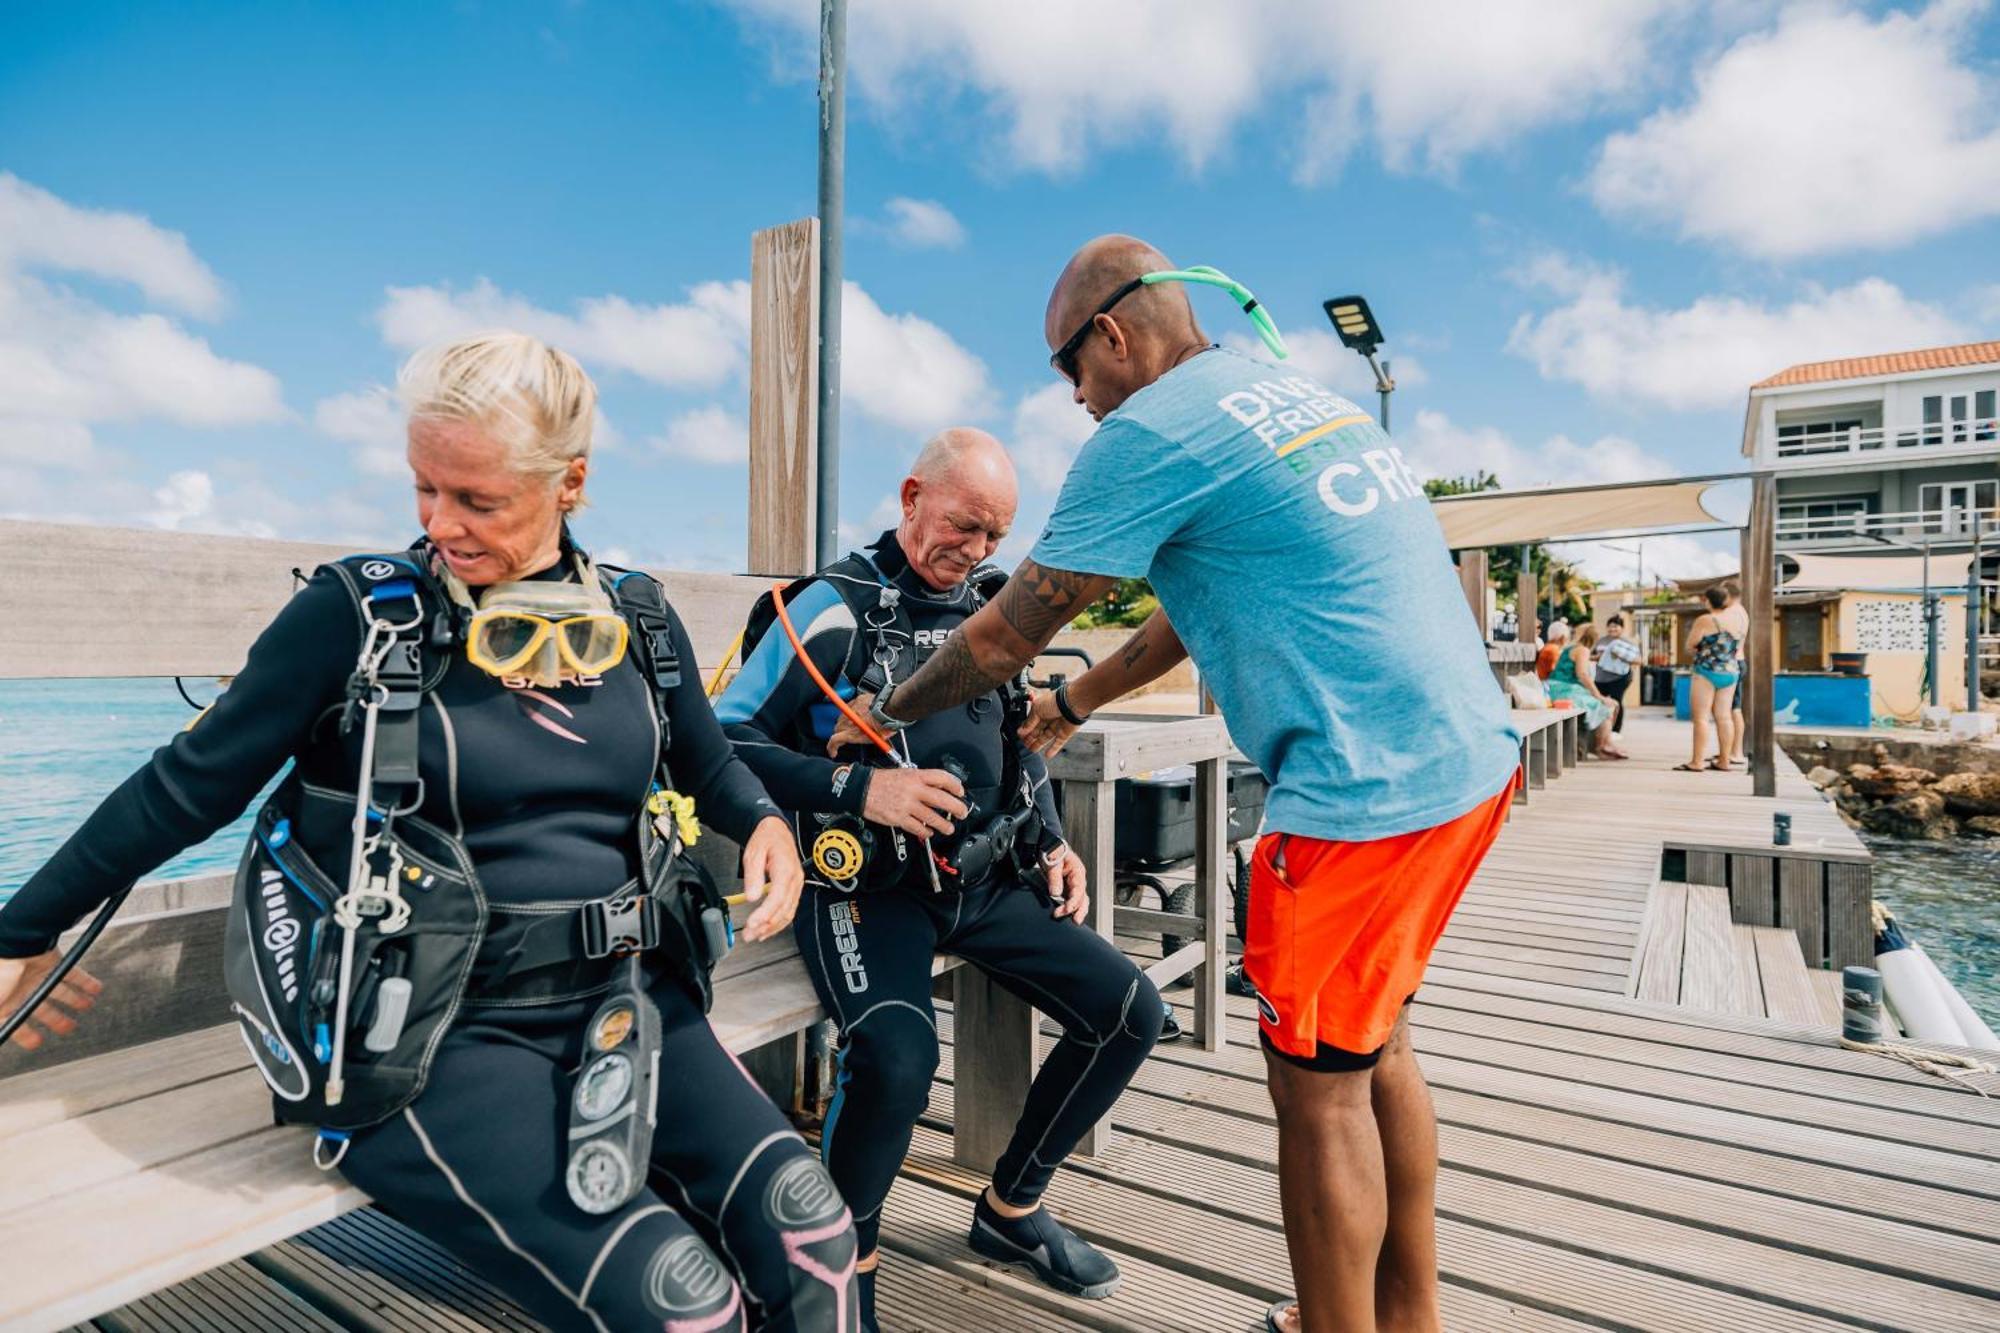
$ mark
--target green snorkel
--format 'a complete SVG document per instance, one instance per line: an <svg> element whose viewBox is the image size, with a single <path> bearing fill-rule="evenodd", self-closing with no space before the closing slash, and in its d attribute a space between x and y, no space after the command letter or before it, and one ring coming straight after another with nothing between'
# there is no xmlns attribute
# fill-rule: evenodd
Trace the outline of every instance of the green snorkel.
<svg viewBox="0 0 2000 1333"><path fill-rule="evenodd" d="M1050 365L1070 383L1076 383L1075 354L1094 328L1097 317L1107 313L1128 295L1141 287L1166 282L1183 282L1220 287L1232 297L1250 320L1264 344L1279 359L1287 359L1288 350L1270 315L1248 288L1212 266L1198 265L1186 268L1157 271L1134 278L1119 286L1107 298L1050 357Z"/></svg>
<svg viewBox="0 0 2000 1333"><path fill-rule="evenodd" d="M1249 319L1266 347L1280 360L1288 359L1288 350L1268 311L1247 287L1212 266L1198 265L1182 269L1166 270L1142 275L1138 281L1148 286L1163 282L1177 281L1214 286L1223 289L1235 300Z"/></svg>

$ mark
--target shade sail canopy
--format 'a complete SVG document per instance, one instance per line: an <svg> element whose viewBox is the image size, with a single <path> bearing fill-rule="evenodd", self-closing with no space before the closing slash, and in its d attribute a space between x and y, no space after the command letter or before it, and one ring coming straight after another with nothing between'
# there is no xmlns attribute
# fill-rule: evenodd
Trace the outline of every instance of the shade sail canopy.
<svg viewBox="0 0 2000 1333"><path fill-rule="evenodd" d="M1819 555L1783 553L1782 559L1796 565L1798 572L1780 586L1783 593L1813 590L1886 591L1920 591L1924 583L1924 561L1920 555ZM1933 591L1946 593L1964 588L1971 560L1970 554L1932 555L1929 564L1929 582Z"/></svg>
<svg viewBox="0 0 2000 1333"><path fill-rule="evenodd" d="M1702 504L1703 497L1725 478L1710 477L1557 489L1485 492L1435 499L1432 508L1452 549L1479 548L1627 533L1637 530L1712 526L1725 521Z"/></svg>

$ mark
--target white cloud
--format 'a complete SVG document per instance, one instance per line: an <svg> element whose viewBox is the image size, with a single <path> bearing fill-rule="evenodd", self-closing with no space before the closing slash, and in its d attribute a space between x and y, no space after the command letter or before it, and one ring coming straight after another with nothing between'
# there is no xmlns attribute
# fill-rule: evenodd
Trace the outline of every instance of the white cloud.
<svg viewBox="0 0 2000 1333"><path fill-rule="evenodd" d="M1977 318L1989 324L2000 324L2000 283L1986 284L1973 292L1973 308Z"/></svg>
<svg viewBox="0 0 2000 1333"><path fill-rule="evenodd" d="M748 424L742 417L719 405L708 405L681 414L669 420L662 435L648 441L656 451L668 456L703 464L743 464L748 459Z"/></svg>
<svg viewBox="0 0 2000 1333"><path fill-rule="evenodd" d="M1260 339L1234 330L1223 335L1222 345L1266 361L1293 369L1357 403L1374 403L1375 375L1364 358L1344 346L1332 331L1311 326L1281 330L1290 356L1282 363L1276 362ZM1386 347L1378 351L1378 359L1386 358L1393 380L1399 389L1413 388L1428 382L1429 376L1420 361L1413 355L1393 353Z"/></svg>
<svg viewBox="0 0 2000 1333"><path fill-rule="evenodd" d="M885 210L889 217L883 226L893 239L910 248L936 248L955 249L962 245L966 237L965 229L948 208L936 201L895 196L886 202Z"/></svg>
<svg viewBox="0 0 2000 1333"><path fill-rule="evenodd" d="M1081 445L1095 431L1095 424L1085 410L1073 401L1073 391L1065 384L1053 383L1024 395L1015 406L1012 433L1006 444L1018 468L1031 484L1047 492L1058 491Z"/></svg>
<svg viewBox="0 0 2000 1333"><path fill-rule="evenodd" d="M1221 154L1242 122L1275 105L1299 125L1304 147L1290 166L1309 179L1330 178L1356 142L1371 138L1391 168L1448 170L1469 153L1491 149L1541 127L1574 121L1652 78L1651 40L1667 0L1568 6L1556 22L1538 0L1409 0L1395 8L1308 0L1091 0L1016 0L1003 6L950 0L876 0L850 13L849 51L854 85L886 118L901 119L970 98L999 129L1001 151L1016 164L1047 172L1075 171L1095 149L1163 138L1195 168ZM728 0L756 25L778 31L800 76L816 68L818 6L802 0Z"/></svg>
<svg viewBox="0 0 2000 1333"><path fill-rule="evenodd" d="M0 272L40 268L86 273L94 277L131 283L154 302L199 317L214 317L224 304L221 283L196 256L182 235L159 227L137 214L95 210L76 206L11 174L0 171Z"/></svg>
<svg viewBox="0 0 2000 1333"><path fill-rule="evenodd" d="M1774 28L1743 37L1699 73L1691 102L1655 113L1633 130L1607 139L1587 183L1592 197L1605 212L1672 224L1682 236L1733 245L1758 256L1783 259L1855 248L1889 248L2000 212L2000 82L1982 74L1973 52L1976 21L1989 9L1988 0L1939 0L1921 13L1890 12L1878 19L1848 7L1800 4L1785 11Z"/></svg>
<svg viewBox="0 0 2000 1333"><path fill-rule="evenodd" d="M1608 586L1629 586L1640 573L1642 557L1645 585L1651 587L1664 580L1713 577L1739 572L1741 547L1733 534L1674 534L1644 538L1643 549L1637 538L1611 543L1588 542L1558 543L1551 548L1558 557L1578 566L1588 576Z"/></svg>
<svg viewBox="0 0 2000 1333"><path fill-rule="evenodd" d="M692 288L686 304L645 306L611 295L578 302L575 315L561 314L506 293L482 277L463 293L441 286L390 288L377 318L387 344L405 350L479 330L505 326L530 333L574 355L593 374L617 370L669 388L712 388L747 371L750 315L749 283L741 280L705 282ZM887 312L857 283L843 284L842 403L887 425L924 431L985 416L993 407L986 365L935 324L915 314Z"/></svg>
<svg viewBox="0 0 2000 1333"><path fill-rule="evenodd" d="M1521 445L1505 432L1493 426L1463 427L1454 422L1442 411L1418 410L1410 427L1397 432L1397 442L1423 478L1470 476L1482 471L1492 473L1506 490L1548 485L1567 486L1632 481L1672 475L1675 469L1634 442L1620 436L1603 436L1586 445L1559 434L1532 446Z"/></svg>
<svg viewBox="0 0 2000 1333"><path fill-rule="evenodd" d="M691 289L685 303L642 305L615 294L580 300L571 314L558 313L501 290L482 276L467 290L456 291L446 286L390 288L376 316L383 339L389 346L406 351L485 329L510 328L529 333L573 355L595 374L620 371L669 388L711 388L743 368L749 328L749 284L744 281L703 283Z"/></svg>
<svg viewBox="0 0 2000 1333"><path fill-rule="evenodd" d="M857 283L842 285L842 400L883 423L928 434L942 427L982 419L993 410L993 393L985 364L937 325L915 314L888 314Z"/></svg>
<svg viewBox="0 0 2000 1333"><path fill-rule="evenodd" d="M1545 379L1578 382L1595 395L1674 410L1713 409L1741 404L1749 384L1796 363L1917 348L1964 340L1968 331L1941 308L1913 299L1882 278L1868 278L1834 291L1808 286L1796 301L1773 306L1732 296L1702 296L1686 307L1667 309L1635 304L1626 298L1622 273L1545 255L1518 275L1528 284L1567 299L1553 310L1522 316L1509 334L1508 349L1534 362Z"/></svg>
<svg viewBox="0 0 2000 1333"><path fill-rule="evenodd" d="M187 426L228 427L278 420L286 415L279 381L263 368L217 355L208 344L165 315L151 311L122 314L67 286L56 274L75 273L132 284L151 301L201 316L221 308L221 286L179 235L156 227L138 215L81 209L11 175L0 173L0 454L34 466L76 467L92 455L92 426L102 422L162 420Z"/></svg>
<svg viewBox="0 0 2000 1333"><path fill-rule="evenodd" d="M174 472L153 494L154 506L142 516L150 526L177 531L194 531L271 538L278 536L278 529L261 517L251 517L241 512L242 505L220 505L214 479L208 471L195 469Z"/></svg>
<svg viewBox="0 0 2000 1333"><path fill-rule="evenodd" d="M314 408L314 426L324 435L356 446L355 461L364 474L399 478L407 474L405 418L392 389L377 385L321 399Z"/></svg>

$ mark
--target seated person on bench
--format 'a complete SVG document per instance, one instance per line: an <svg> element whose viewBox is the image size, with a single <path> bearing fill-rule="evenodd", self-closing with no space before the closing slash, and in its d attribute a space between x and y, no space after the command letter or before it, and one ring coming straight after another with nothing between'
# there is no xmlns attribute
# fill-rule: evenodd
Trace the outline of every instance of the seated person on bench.
<svg viewBox="0 0 2000 1333"><path fill-rule="evenodd" d="M1063 843L1045 768L1015 735L1026 714L1025 692L1016 682L918 724L891 740L828 759L825 746L839 714L832 697L877 692L885 678L906 679L1005 579L983 561L1005 535L1017 507L1015 471L998 441L978 430L951 428L927 443L902 486L900 525L753 611L742 668L716 709L739 754L782 806L796 813L808 881L794 926L801 956L840 1032L838 1089L826 1119L821 1153L857 1220L864 1327L873 1329L873 1277L881 1209L925 1107L939 1054L930 984L933 952L958 954L1065 1027L1032 1084L1022 1119L975 1209L969 1240L981 1255L1029 1266L1051 1287L1086 1298L1108 1297L1119 1279L1115 1264L1058 1223L1039 1202L1055 1168L1116 1100L1159 1036L1166 1011L1154 985L1108 941L1082 925L1087 905L1085 866Z"/></svg>

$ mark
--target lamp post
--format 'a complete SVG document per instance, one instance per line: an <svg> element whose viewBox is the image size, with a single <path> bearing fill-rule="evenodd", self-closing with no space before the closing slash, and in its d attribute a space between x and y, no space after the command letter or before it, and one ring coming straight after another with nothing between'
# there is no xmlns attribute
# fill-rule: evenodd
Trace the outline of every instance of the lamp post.
<svg viewBox="0 0 2000 1333"><path fill-rule="evenodd" d="M820 226L820 317L819 322L815 539L812 558L815 567L831 562L838 553L839 467L844 184L846 0L822 0L819 87L819 147L818 202Z"/></svg>
<svg viewBox="0 0 2000 1333"><path fill-rule="evenodd" d="M1327 299L1322 306L1343 344L1366 358L1375 376L1380 405L1378 419L1385 433L1389 427L1389 397L1395 387L1388 363L1378 362L1375 352L1384 339L1365 298L1358 294Z"/></svg>

